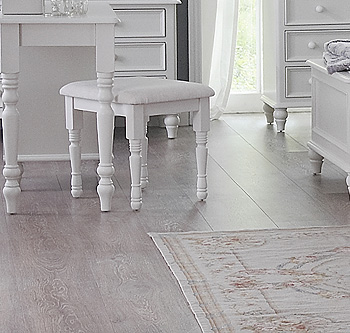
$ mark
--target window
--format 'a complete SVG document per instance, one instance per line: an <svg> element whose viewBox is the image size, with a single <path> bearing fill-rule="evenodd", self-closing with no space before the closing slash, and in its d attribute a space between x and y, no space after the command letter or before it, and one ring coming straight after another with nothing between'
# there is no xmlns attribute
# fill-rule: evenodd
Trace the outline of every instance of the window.
<svg viewBox="0 0 350 333"><path fill-rule="evenodd" d="M261 103L260 99L261 83L260 85L261 77L261 60L260 15L260 0L240 0L239 5L237 41L231 94L228 107L228 112L234 112L261 111Z"/></svg>

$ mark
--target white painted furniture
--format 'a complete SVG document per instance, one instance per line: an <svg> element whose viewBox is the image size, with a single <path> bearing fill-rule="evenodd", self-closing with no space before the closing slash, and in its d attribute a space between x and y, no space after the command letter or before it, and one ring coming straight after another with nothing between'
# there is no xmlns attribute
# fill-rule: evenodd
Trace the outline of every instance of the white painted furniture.
<svg viewBox="0 0 350 333"><path fill-rule="evenodd" d="M307 64L311 65L312 85L312 132L311 139L308 143L310 160L312 168L314 174L321 172L322 163L325 158L348 173L346 181L350 194L350 72L340 72L329 75L324 64L323 60L319 60L309 60Z"/></svg>
<svg viewBox="0 0 350 333"><path fill-rule="evenodd" d="M115 73L117 77L143 76L150 77L161 77L171 79L177 79L176 34L176 5L181 4L181 0L108 0L119 20L116 29L115 49L116 57ZM175 138L177 135L177 129L180 122L178 115L168 115L164 120L169 138ZM189 125L189 114L181 114L181 125ZM163 117L158 117L158 121L162 121Z"/></svg>
<svg viewBox="0 0 350 333"><path fill-rule="evenodd" d="M147 161L147 144L146 129L150 116L171 114L175 112L193 112L193 128L196 133L197 179L197 199L204 200L207 196L207 135L210 125L210 116L209 97L214 95L214 91L205 85L180 81L156 78L117 78L114 83L112 107L115 115L126 117L126 136L129 140L130 152L131 196L131 209L140 210L142 203L142 197L141 188L146 186L148 180ZM100 106L96 81L79 81L68 84L61 88L60 93L65 96L66 118L66 126L69 132L71 164L72 169L71 190L73 197L79 197L82 193L81 163L80 133L83 126L83 111L96 112L99 121L98 134L100 157L108 161L106 166L101 161L98 169L104 189L108 187L109 191L98 189L100 198L101 211L110 211L112 195L114 188L110 171L110 161L112 157L113 135L113 121L108 117L101 118L100 114L105 112Z"/></svg>
<svg viewBox="0 0 350 333"><path fill-rule="evenodd" d="M98 117L100 121L113 123L114 114L110 104L113 97L111 93L114 70L114 41L116 17L108 3L90 1L89 6L89 13L83 17L59 17L0 15L1 65L4 110L2 115L5 164L3 172L6 181L3 191L8 213L16 213L17 209L16 205L20 190L19 181L21 174L17 159L18 151L19 118L20 114L17 108L17 103L21 97L18 93L18 81L20 73L20 48L25 47L46 47L63 46L68 47L87 46L96 48L96 68L99 91L99 105L100 111ZM102 148L100 152L100 167L98 171L101 177L99 187L101 192L106 192L109 186L103 181L114 173L111 158ZM45 131L45 120L50 117L45 108L40 128L35 128L29 122L32 131ZM99 137L101 141L110 139ZM35 142L36 146L42 142ZM20 110L21 113L26 110Z"/></svg>
<svg viewBox="0 0 350 333"><path fill-rule="evenodd" d="M311 107L311 92L310 67L304 62L308 59L322 58L323 44L330 40L340 38L350 38L349 1L347 0L262 0L263 16L263 94L262 99L265 104L264 109L267 120L271 124L275 118L278 131L283 131L288 114L287 108Z"/></svg>
<svg viewBox="0 0 350 333"><path fill-rule="evenodd" d="M64 124L63 99L57 92L63 85L73 81L94 79L96 75L95 70L95 51L93 47L82 45L73 48L58 46L21 47L20 57L21 69L21 74L19 78L19 89L21 96L17 107L29 111L21 114L18 153L20 161L26 161L69 160L69 155L67 150L68 140ZM144 76L176 78L176 27L175 20L176 8L180 0L96 0L110 4L116 15L120 14L120 21L117 22L115 39L117 56L115 76ZM91 135L95 128L94 115L86 115L84 122L84 131L88 134L82 133L82 153L84 159L98 159L98 154L96 135ZM50 108L50 117L46 119L46 130L33 131L31 126L42 127L42 119ZM154 126L163 125L163 117L154 117L151 122ZM168 122L176 132L178 121L174 115ZM189 115L181 114L181 125L189 125ZM93 14L94 7L90 5L96 1L90 0L89 15ZM49 11L48 1L45 10ZM62 18L53 18L60 22Z"/></svg>

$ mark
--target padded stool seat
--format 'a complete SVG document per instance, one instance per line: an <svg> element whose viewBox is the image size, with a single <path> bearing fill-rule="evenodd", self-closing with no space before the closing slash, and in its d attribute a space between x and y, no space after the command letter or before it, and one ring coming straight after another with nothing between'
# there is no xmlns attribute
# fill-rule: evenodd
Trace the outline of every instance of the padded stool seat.
<svg viewBox="0 0 350 333"><path fill-rule="evenodd" d="M149 117L155 115L170 115L185 112L193 112L193 128L196 133L196 153L198 174L197 179L197 197L203 201L207 196L207 181L206 177L207 157L207 135L210 125L209 98L214 95L214 91L209 87L201 84L189 82L154 78L114 78L112 106L114 114L98 118L101 111L100 104L99 88L96 80L72 82L60 88L60 94L65 96L66 126L69 132L71 168L72 168L71 191L74 198L82 195L80 133L83 126L82 116L84 111L97 112L97 121L103 122L103 126L98 126L98 132L100 163L97 171L101 179L98 188L102 211L109 211L111 207L111 201L114 188L111 178L114 172L111 162L113 139L114 115L124 116L126 120L126 136L129 141L130 149L131 199L131 206L133 210L141 209L142 201L141 188L146 186L148 181L147 160L147 151L148 141L146 136ZM103 154L107 154L106 159L107 163L102 163ZM103 140L102 137L101 128L103 128Z"/></svg>

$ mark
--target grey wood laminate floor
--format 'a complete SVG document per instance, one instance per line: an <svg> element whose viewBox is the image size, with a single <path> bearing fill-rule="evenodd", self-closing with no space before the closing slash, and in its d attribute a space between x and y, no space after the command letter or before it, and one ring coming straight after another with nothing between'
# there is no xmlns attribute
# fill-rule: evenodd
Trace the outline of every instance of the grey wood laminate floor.
<svg viewBox="0 0 350 333"><path fill-rule="evenodd" d="M129 205L128 145L122 129L118 129L114 151L116 171L114 180L116 188L111 213L101 213L95 189L97 182L96 161L84 161L83 166L84 195L79 199L71 198L69 188L69 162L25 162L18 215L6 215L2 195L0 209L0 333L88 332L97 333L199 333L200 329L176 281L149 237L148 232L202 231L302 227L306 226L345 225L350 224L350 204L345 181L346 174L326 160L322 175L313 176L310 171L306 144L310 136L310 113L290 113L285 134L276 132L275 126L267 125L263 114L239 115L226 115L220 120L212 122L209 138L209 157L208 164L209 196L206 202L197 202L195 192L196 176L193 133L191 127L180 127L178 140L167 140L164 129L149 128L149 165L150 183L143 195L144 202L140 212L132 212Z"/></svg>

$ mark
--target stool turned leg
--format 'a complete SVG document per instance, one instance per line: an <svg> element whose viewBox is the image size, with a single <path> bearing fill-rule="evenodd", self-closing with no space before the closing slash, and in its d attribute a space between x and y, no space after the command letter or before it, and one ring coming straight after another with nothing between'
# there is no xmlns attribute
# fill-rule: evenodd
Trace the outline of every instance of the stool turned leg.
<svg viewBox="0 0 350 333"><path fill-rule="evenodd" d="M197 170L197 195L198 199L202 200L206 199L208 194L207 185L207 160L208 150L207 146L208 136L206 131L196 131L196 142L197 146L196 148Z"/></svg>
<svg viewBox="0 0 350 333"><path fill-rule="evenodd" d="M147 127L147 123L146 121L145 132L145 136L143 140L142 138L141 160L141 187L142 189L146 188L146 187L148 183L148 168L147 164L148 154L148 146Z"/></svg>
<svg viewBox="0 0 350 333"><path fill-rule="evenodd" d="M113 80L113 73L104 73L98 72L97 74L98 98L100 106L97 115L97 127L99 151L99 156L100 160L97 172L100 178L99 184L97 187L97 191L100 198L101 211L110 211L112 198L114 191L114 187L112 177L114 173L114 169L112 159L113 155L112 154L114 123L114 113L111 107L111 103L113 98L112 90Z"/></svg>
<svg viewBox="0 0 350 333"><path fill-rule="evenodd" d="M71 166L71 194L75 199L81 196L83 191L82 188L81 165L81 129L73 129L69 131L69 141L70 143L69 150Z"/></svg>
<svg viewBox="0 0 350 333"><path fill-rule="evenodd" d="M177 138L178 127L180 123L180 119L178 115L176 114L174 115L167 115L164 119L164 123L166 127L168 138L171 139Z"/></svg>
<svg viewBox="0 0 350 333"><path fill-rule="evenodd" d="M134 210L138 210L141 208L142 204L141 181L141 148L142 146L141 139L129 139L130 154L129 161L130 165L131 183L131 208Z"/></svg>
<svg viewBox="0 0 350 333"><path fill-rule="evenodd" d="M308 154L310 161L312 171L314 175L321 173L322 165L324 160L323 156L322 156L310 148L309 149Z"/></svg>

